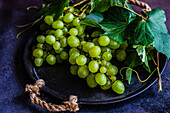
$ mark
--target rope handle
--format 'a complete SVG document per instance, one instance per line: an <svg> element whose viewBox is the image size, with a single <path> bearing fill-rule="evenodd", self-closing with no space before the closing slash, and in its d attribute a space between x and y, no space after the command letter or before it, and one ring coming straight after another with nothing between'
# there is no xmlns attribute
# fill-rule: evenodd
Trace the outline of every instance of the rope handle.
<svg viewBox="0 0 170 113"><path fill-rule="evenodd" d="M56 105L51 103L47 103L47 102L43 100L36 96L41 94L39 92L39 91L41 87L45 85L45 84L44 80L40 79L39 80L38 79L34 85L29 85L27 84L25 88L25 91L28 92L29 92L30 98L33 104L39 105L39 106L43 107L43 108L48 110L51 111L59 112L60 111L68 111L75 112L79 110L78 103L77 104L78 99L77 96L70 95L72 96L69 97L69 101L66 101L62 103L65 105Z"/></svg>
<svg viewBox="0 0 170 113"><path fill-rule="evenodd" d="M151 11L151 10L150 6L146 3L141 1L135 0L127 0L125 1L129 4L132 4L138 6L145 9L142 10L142 13L147 13L145 12Z"/></svg>
<svg viewBox="0 0 170 113"><path fill-rule="evenodd" d="M40 79L39 80L38 79L34 85L29 85L27 84L24 91L29 92L30 98L33 104L35 104L42 107L42 108L46 109L50 111L58 112L63 111L68 111L75 112L79 110L79 109L77 101L78 101L78 97L76 96L71 95L69 98L69 101L67 101L63 102L63 105L56 105L51 103L47 103L47 102L43 100L36 96L41 94L39 92L39 91L41 87L43 87L45 84L44 80ZM151 11L151 9L148 4L141 1L135 0L127 0L128 5L129 4L133 4L142 8L145 8L142 11L142 13L147 13L145 12Z"/></svg>

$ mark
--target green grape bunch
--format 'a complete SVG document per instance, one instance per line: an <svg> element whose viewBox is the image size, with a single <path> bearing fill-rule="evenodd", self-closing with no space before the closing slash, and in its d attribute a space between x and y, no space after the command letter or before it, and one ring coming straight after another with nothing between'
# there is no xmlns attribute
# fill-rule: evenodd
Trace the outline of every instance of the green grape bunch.
<svg viewBox="0 0 170 113"><path fill-rule="evenodd" d="M123 82L117 79L118 74L118 70L117 66L113 65L111 62L114 58L121 62L126 59L126 51L127 43L121 44L113 39L107 36L99 36L103 32L100 30L95 30L80 24L81 20L85 18L86 14L84 13L80 18L73 14L72 12L80 10L69 6L64 9L69 9L70 12L63 13L56 21L52 15L47 15L44 19L44 23L39 26L42 32L37 38L37 44L34 48L32 54L34 58L34 62L35 66L40 67L43 65L43 62L47 62L50 65L54 65L57 63L61 63L65 60L71 64L70 71L72 75L79 75L77 76L86 80L87 84L90 88L94 88L98 86L103 90L107 90L111 88L115 92L118 94L124 94L125 88Z"/></svg>

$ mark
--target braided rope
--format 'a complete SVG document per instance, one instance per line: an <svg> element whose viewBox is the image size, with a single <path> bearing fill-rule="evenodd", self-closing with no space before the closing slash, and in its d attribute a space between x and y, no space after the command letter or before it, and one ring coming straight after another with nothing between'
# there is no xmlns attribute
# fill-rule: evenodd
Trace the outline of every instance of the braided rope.
<svg viewBox="0 0 170 113"><path fill-rule="evenodd" d="M78 103L77 104L78 99L77 96L70 96L69 101L65 101L64 104L65 105L57 105L50 103L48 103L42 100L38 97L36 96L41 94L39 92L39 91L41 87L45 85L45 84L44 80L40 79L39 80L38 79L34 85L29 85L27 84L25 88L25 91L28 92L29 92L30 96L30 98L32 102L33 103L42 107L50 111L57 111L55 112L64 111L68 111L66 110L70 111L75 112L79 110Z"/></svg>
<svg viewBox="0 0 170 113"><path fill-rule="evenodd" d="M135 0L127 0L128 5L129 4L133 4L142 8L145 8L141 11L144 13L149 12L147 11L151 11L151 9L149 5L148 4L141 1Z"/></svg>

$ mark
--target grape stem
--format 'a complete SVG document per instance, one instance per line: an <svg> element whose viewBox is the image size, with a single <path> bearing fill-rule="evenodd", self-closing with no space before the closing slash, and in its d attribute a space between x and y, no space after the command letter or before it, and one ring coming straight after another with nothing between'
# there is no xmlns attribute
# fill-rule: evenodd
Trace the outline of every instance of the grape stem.
<svg viewBox="0 0 170 113"><path fill-rule="evenodd" d="M109 80L111 80L112 83L113 81L111 79L110 75L109 75L107 71L106 74L108 76Z"/></svg>
<svg viewBox="0 0 170 113"><path fill-rule="evenodd" d="M131 12L145 20L147 20L147 18L146 18L141 15L137 13L132 10L131 10L128 8L123 6L117 5L115 6L123 8Z"/></svg>
<svg viewBox="0 0 170 113"><path fill-rule="evenodd" d="M82 0L82 1L78 3L73 5L73 7L75 7L82 4L83 3L87 1L88 0Z"/></svg>
<svg viewBox="0 0 170 113"><path fill-rule="evenodd" d="M157 70L159 78L159 87L158 92L162 91L162 88L161 79L159 67L159 52L157 52Z"/></svg>

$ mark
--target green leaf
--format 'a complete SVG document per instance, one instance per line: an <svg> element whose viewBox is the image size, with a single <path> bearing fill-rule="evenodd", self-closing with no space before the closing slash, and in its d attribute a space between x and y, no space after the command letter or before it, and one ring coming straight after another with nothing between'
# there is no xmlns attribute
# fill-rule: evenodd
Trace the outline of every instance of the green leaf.
<svg viewBox="0 0 170 113"><path fill-rule="evenodd" d="M128 56L125 62L125 65L130 66L128 67L133 68L142 64L142 63L137 53L138 52L134 52L129 55Z"/></svg>
<svg viewBox="0 0 170 113"><path fill-rule="evenodd" d="M95 12L96 13L91 13L88 15L87 15L85 19L89 19L94 21L98 23L102 22L104 18L103 14Z"/></svg>
<svg viewBox="0 0 170 113"><path fill-rule="evenodd" d="M164 32L162 33L167 33L167 29L165 23L166 19L165 12L163 10L159 9L155 9L151 11L146 13L146 14L149 18L145 21L141 22L136 29L136 36L135 36L137 40L136 41L137 43L148 46L148 45L152 44L152 42L156 39L153 39L157 37L161 34L157 34L161 32L158 31Z"/></svg>
<svg viewBox="0 0 170 113"><path fill-rule="evenodd" d="M113 8L114 5L118 5L123 6L124 5L126 0L110 0L110 3Z"/></svg>
<svg viewBox="0 0 170 113"><path fill-rule="evenodd" d="M132 77L132 70L128 69L126 69L126 75L128 82L129 86L130 85Z"/></svg>
<svg viewBox="0 0 170 113"><path fill-rule="evenodd" d="M79 22L81 23L79 24L84 25L94 27L99 27L100 28L101 27L99 23L98 25L98 23L94 21L89 19L86 19Z"/></svg>
<svg viewBox="0 0 170 113"><path fill-rule="evenodd" d="M147 21L150 26L151 26L152 30L155 30L153 29L158 30L164 33L167 33L167 28L165 23L166 19L165 12L163 10L159 9L154 9L151 11L146 13L147 16L149 16L149 19Z"/></svg>
<svg viewBox="0 0 170 113"><path fill-rule="evenodd" d="M166 33L163 33L159 31L156 33L154 34L157 34L157 38L156 36L155 39L153 43L153 47L155 47L157 51L164 54L169 58L170 58L170 35Z"/></svg>
<svg viewBox="0 0 170 113"><path fill-rule="evenodd" d="M133 48L135 48L138 54L138 55L143 63L145 63L145 64L148 68L150 70L147 57L146 46L140 45L133 45Z"/></svg>
<svg viewBox="0 0 170 113"><path fill-rule="evenodd" d="M130 12L127 10L123 8L119 7L112 7L114 8L110 8L108 12L106 12L105 17L103 21L103 22L100 23L102 27L102 29L107 33L103 34L106 35L114 39L120 43L122 43L129 38L129 35L134 33L134 30L137 25L138 25L141 20L141 18L136 19L135 21L131 21L130 25L129 22L129 21L132 16L131 17L131 12Z"/></svg>
<svg viewBox="0 0 170 113"><path fill-rule="evenodd" d="M110 7L117 6L117 5L120 6L124 6L126 0L91 0L91 10L89 11L93 11L95 8L95 11L99 12L103 12L107 11Z"/></svg>
<svg viewBox="0 0 170 113"><path fill-rule="evenodd" d="M149 25L148 22L144 21L140 23L137 27L136 32L136 36L135 36L137 40L135 41L139 44L146 45L147 46L151 44L153 42L154 38L153 34Z"/></svg>
<svg viewBox="0 0 170 113"><path fill-rule="evenodd" d="M58 18L64 11L64 7L67 7L69 4L69 0L45 0L43 1L47 4L50 4L50 6L46 6L39 11L38 14L40 16L45 15L43 16L49 15L53 15L54 13L54 19L58 19Z"/></svg>
<svg viewBox="0 0 170 113"><path fill-rule="evenodd" d="M94 9L98 12L104 12L108 10L110 6L110 0L91 0L91 11L95 10Z"/></svg>

